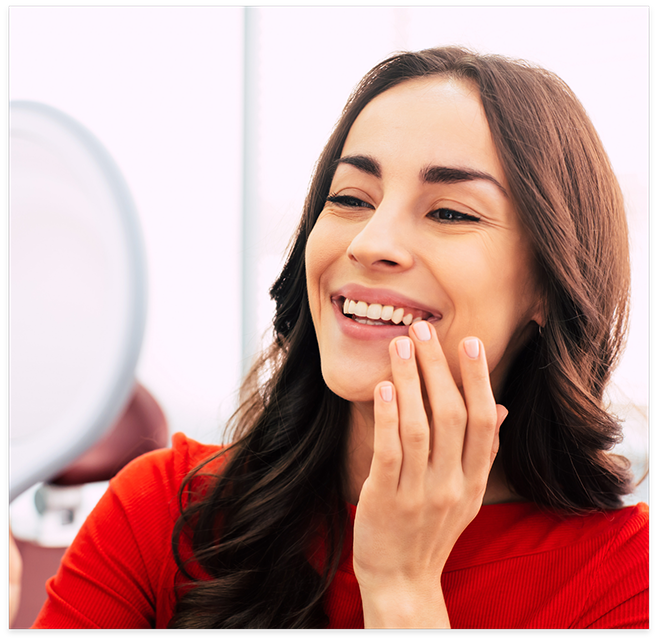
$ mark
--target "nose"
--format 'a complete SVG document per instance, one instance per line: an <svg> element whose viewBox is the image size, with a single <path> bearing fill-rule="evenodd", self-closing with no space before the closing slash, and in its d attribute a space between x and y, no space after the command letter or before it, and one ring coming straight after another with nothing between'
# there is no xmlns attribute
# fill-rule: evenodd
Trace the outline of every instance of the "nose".
<svg viewBox="0 0 658 641"><path fill-rule="evenodd" d="M353 239L347 249L347 253L351 261L371 270L386 272L392 272L403 271L410 268L414 263L414 257L409 244L409 231L399 208L386 205L382 202L370 218Z"/></svg>

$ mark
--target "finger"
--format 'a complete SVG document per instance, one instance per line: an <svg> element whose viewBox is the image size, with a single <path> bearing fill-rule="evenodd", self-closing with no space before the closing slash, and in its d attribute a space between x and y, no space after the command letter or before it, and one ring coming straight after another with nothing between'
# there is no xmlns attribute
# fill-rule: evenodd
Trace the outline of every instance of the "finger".
<svg viewBox="0 0 658 641"><path fill-rule="evenodd" d="M481 480L489 474L495 434L499 424L499 417L491 385L484 347L479 339L470 337L462 340L458 351L462 378L462 383L468 416L464 446L462 465L466 477Z"/></svg>
<svg viewBox="0 0 658 641"><path fill-rule="evenodd" d="M443 351L433 326L425 321L420 321L411 326L410 336L413 340L419 365L429 401L432 417L431 437L432 441L431 462L443 469L452 469L457 466L461 467L467 416L464 401L456 385Z"/></svg>
<svg viewBox="0 0 658 641"><path fill-rule="evenodd" d="M400 443L398 410L395 389L392 383L385 381L376 386L374 396L374 417L375 421L374 436L374 450L369 477L376 486L377 490L390 494L396 491L399 482L402 459L402 448Z"/></svg>
<svg viewBox="0 0 658 641"><path fill-rule="evenodd" d="M400 439L402 450L402 466L400 476L400 488L419 488L423 484L428 462L430 438L429 424L425 410L422 395L420 377L414 355L413 342L407 337L399 337L391 342L389 349L393 378L397 395Z"/></svg>
<svg viewBox="0 0 658 641"><path fill-rule="evenodd" d="M499 434L500 428L502 424L507 416L509 412L504 406L498 404L496 405L497 417L497 422L493 445L491 455L490 465L492 465L496 457L499 450Z"/></svg>

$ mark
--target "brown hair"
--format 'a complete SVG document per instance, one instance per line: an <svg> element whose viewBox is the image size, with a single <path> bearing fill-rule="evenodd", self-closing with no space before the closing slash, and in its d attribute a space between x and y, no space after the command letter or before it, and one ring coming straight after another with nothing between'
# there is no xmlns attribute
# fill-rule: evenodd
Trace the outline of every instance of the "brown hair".
<svg viewBox="0 0 658 641"><path fill-rule="evenodd" d="M476 83L518 212L531 240L543 290L545 328L526 344L511 367L501 401L510 411L501 431L500 454L508 481L517 493L549 509L574 512L618 507L631 486L627 461L608 452L621 438L620 424L603 408L603 392L623 345L628 310L629 262L626 222L620 190L600 141L579 101L559 78L546 70L498 56L481 56L460 48L448 47L392 56L368 73L351 96L317 164L300 223L286 265L270 292L276 303L274 344L244 382L245 402L234 417L235 440L224 469L201 500L190 500L174 531L173 548L178 565L189 580L171 623L173 627L324 627L328 621L321 602L338 565L347 518L343 492L348 403L329 391L322 378L318 348L308 306L304 257L307 239L328 195L334 166L353 122L367 103L389 88L411 78L442 74ZM205 582L195 577L178 544L181 535L191 538L193 558L213 579ZM180 491L181 508L191 497L200 471L192 471ZM319 532L323 532L323 561L318 569L309 563Z"/></svg>

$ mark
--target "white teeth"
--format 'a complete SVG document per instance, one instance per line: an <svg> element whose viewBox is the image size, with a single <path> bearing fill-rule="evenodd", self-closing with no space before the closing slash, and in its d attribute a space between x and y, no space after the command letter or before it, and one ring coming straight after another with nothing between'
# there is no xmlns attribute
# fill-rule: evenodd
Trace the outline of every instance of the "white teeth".
<svg viewBox="0 0 658 641"><path fill-rule="evenodd" d="M356 305L355 311L353 313L358 316L365 317L367 314L368 306L367 302L359 301Z"/></svg>
<svg viewBox="0 0 658 641"><path fill-rule="evenodd" d="M384 325L384 323L363 318L362 318L357 317L353 319L360 324L371 325Z"/></svg>
<svg viewBox="0 0 658 641"><path fill-rule="evenodd" d="M372 304L368 306L367 313L367 317L372 320L378 320L381 316L382 308L382 304Z"/></svg>
<svg viewBox="0 0 658 641"><path fill-rule="evenodd" d="M423 319L420 317L416 317L410 312L405 315L404 308L396 308L392 305L370 304L364 301L357 301L346 298L343 304L343 313L346 315L352 315L354 320L363 324L378 325L384 325L384 322L371 322L374 321L390 321L396 325L403 323L407 326Z"/></svg>

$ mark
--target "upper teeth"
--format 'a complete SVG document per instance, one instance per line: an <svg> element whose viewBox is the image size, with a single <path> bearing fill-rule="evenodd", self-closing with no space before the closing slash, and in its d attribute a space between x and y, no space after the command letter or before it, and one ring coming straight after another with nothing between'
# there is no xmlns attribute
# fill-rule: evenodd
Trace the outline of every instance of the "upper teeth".
<svg viewBox="0 0 658 641"><path fill-rule="evenodd" d="M419 316L415 317L412 313L405 314L404 308L396 308L391 305L372 304L362 301L358 301L346 298L343 307L343 313L347 315L353 315L366 318L372 320L379 320L390 321L395 324L403 323L409 325L423 319Z"/></svg>

